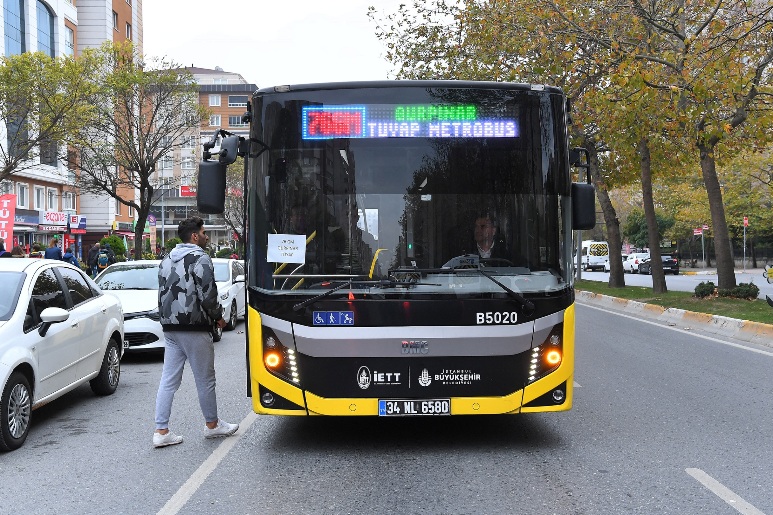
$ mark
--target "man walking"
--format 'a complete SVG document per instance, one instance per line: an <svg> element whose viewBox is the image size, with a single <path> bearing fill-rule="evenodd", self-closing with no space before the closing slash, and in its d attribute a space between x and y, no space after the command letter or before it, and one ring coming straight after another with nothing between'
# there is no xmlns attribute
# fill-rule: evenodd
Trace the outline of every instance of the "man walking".
<svg viewBox="0 0 773 515"><path fill-rule="evenodd" d="M189 360L196 386L200 405L206 424L204 432L205 439L229 436L238 431L238 424L230 424L218 418L215 387L214 350L212 335L213 325L217 324L221 328L225 326L214 277L214 265L205 251L209 239L200 217L191 217L178 224L178 234L183 243L178 244L159 265L159 310L165 338L164 362L156 402L155 421L156 429L153 436L153 447L161 447L183 443L183 438L168 429L174 395L181 383L185 360Z"/></svg>
<svg viewBox="0 0 773 515"><path fill-rule="evenodd" d="M97 261L98 255L100 251L100 243L96 242L89 250L87 260L87 264L91 273L92 278L96 277L98 272L97 267Z"/></svg>

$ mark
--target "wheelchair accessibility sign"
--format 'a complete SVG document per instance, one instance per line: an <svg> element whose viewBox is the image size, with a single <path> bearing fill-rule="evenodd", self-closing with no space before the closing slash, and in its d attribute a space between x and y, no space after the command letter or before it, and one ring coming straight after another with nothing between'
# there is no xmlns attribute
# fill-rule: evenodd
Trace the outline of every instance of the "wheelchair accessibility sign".
<svg viewBox="0 0 773 515"><path fill-rule="evenodd" d="M322 325L333 326L341 326L354 325L354 315L353 311L313 311L313 325L318 326Z"/></svg>

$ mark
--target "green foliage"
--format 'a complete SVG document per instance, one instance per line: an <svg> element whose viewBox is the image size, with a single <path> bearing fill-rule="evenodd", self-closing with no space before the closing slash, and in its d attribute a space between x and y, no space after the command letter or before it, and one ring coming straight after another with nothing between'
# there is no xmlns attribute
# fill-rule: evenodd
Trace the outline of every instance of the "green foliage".
<svg viewBox="0 0 773 515"><path fill-rule="evenodd" d="M236 252L232 249L230 248L221 248L220 250L216 252L216 257L219 258L227 258L231 256L231 255Z"/></svg>
<svg viewBox="0 0 773 515"><path fill-rule="evenodd" d="M719 289L717 292L719 297L730 297L749 300L756 300L759 294L759 287L752 283L739 283L735 288L729 289Z"/></svg>
<svg viewBox="0 0 773 515"><path fill-rule="evenodd" d="M157 257L154 253L150 252L144 252L142 255L142 259L145 260L155 260L158 258Z"/></svg>
<svg viewBox="0 0 773 515"><path fill-rule="evenodd" d="M173 238L172 238L165 241L164 247L167 251L171 251L177 244L182 243L181 239L177 237Z"/></svg>
<svg viewBox="0 0 773 515"><path fill-rule="evenodd" d="M103 246L108 243L115 254L118 261L124 261L127 250L123 242L123 238L116 235L111 235L100 240L100 245ZM119 259L119 256L123 257L123 259Z"/></svg>
<svg viewBox="0 0 773 515"><path fill-rule="evenodd" d="M635 247L644 248L649 246L648 231L646 219L643 210L639 209L634 209L629 215L623 227L623 234ZM665 216L656 211L656 219L658 227L658 240L662 240L665 232L673 226L675 222L674 218Z"/></svg>
<svg viewBox="0 0 773 515"><path fill-rule="evenodd" d="M695 288L694 293L695 297L702 298L708 297L714 295L715 289L716 288L714 283L710 281L706 282L702 282L698 284Z"/></svg>
<svg viewBox="0 0 773 515"><path fill-rule="evenodd" d="M26 52L22 54L0 57L0 127L14 127L2 136L3 140L0 146L0 181L15 173L36 165L36 157L45 153L50 160L59 157L55 146L63 142L74 143L79 129L92 117L93 109L87 99L95 88L92 78L91 68L93 60L70 57L52 58L41 52Z"/></svg>

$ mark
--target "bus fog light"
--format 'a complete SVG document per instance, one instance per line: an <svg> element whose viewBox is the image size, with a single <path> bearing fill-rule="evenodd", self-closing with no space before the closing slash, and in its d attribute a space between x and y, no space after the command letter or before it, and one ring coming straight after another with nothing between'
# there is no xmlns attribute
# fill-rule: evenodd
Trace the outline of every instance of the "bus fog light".
<svg viewBox="0 0 773 515"><path fill-rule="evenodd" d="M562 403L565 397L565 393L562 389L557 389L552 392L552 394L553 400L557 403Z"/></svg>
<svg viewBox="0 0 773 515"><path fill-rule="evenodd" d="M264 406L272 406L275 400L274 397L271 393L265 392L261 397L261 401Z"/></svg>

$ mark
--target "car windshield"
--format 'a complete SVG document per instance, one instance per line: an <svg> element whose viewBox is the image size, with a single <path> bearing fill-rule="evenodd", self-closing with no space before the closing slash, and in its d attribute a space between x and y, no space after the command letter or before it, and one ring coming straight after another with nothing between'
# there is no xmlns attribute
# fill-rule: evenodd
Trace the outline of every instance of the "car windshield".
<svg viewBox="0 0 773 515"><path fill-rule="evenodd" d="M9 320L15 309L20 289L24 279L24 274L20 272L0 272L0 291L4 292L0 297L0 321L5 321Z"/></svg>
<svg viewBox="0 0 773 515"><path fill-rule="evenodd" d="M138 290L157 290L159 286L158 283L158 265L120 265L122 266L108 268L105 272L98 277L96 282L102 290L125 290L129 289Z"/></svg>
<svg viewBox="0 0 773 515"><path fill-rule="evenodd" d="M229 269L230 271L230 262L214 262L215 278L215 282L227 282L230 278Z"/></svg>

